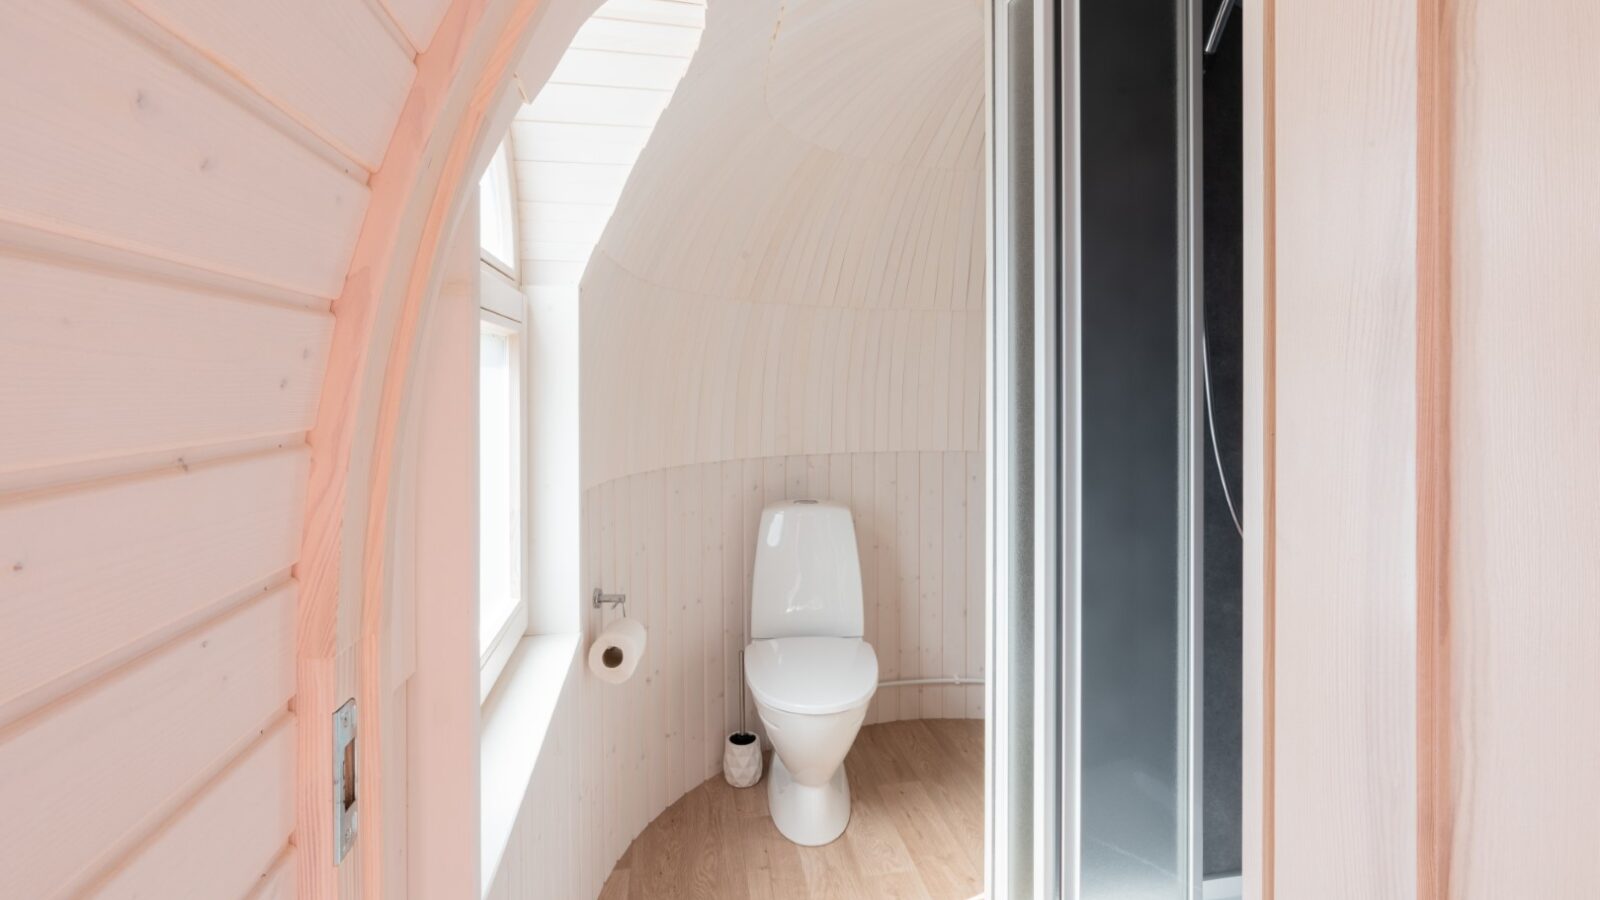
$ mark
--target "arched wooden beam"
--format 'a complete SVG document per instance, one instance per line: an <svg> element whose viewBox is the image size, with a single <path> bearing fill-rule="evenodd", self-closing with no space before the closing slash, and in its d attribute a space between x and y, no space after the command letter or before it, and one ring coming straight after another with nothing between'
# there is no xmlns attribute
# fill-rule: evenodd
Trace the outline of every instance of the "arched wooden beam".
<svg viewBox="0 0 1600 900"><path fill-rule="evenodd" d="M427 50L417 58L417 77L383 162L371 181L372 199L341 295L332 307L336 323L316 424L308 438L312 452L305 527L296 574L303 586L297 620L297 712L300 719L297 775L296 828L298 894L304 898L381 897L383 858L383 639L385 541L397 440L425 308L441 280L440 257L492 145L487 138L505 127L513 109L498 102L510 88L512 71L544 13L559 0L459 0L451 6ZM359 695L359 866L333 864L332 804L332 713L351 695Z"/></svg>

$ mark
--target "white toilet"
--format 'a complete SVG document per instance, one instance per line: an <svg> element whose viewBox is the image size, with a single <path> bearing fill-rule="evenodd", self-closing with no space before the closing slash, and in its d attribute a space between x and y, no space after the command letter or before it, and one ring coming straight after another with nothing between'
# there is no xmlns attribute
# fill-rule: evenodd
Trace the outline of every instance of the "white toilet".
<svg viewBox="0 0 1600 900"><path fill-rule="evenodd" d="M813 846L830 843L844 831L850 816L849 786L842 763L859 730L879 679L875 650L863 640L863 601L858 553L850 510L842 505L798 499L770 505L762 513L755 557L751 615L751 642L745 653L746 680L775 751L768 782L770 812L780 833L797 844Z"/></svg>

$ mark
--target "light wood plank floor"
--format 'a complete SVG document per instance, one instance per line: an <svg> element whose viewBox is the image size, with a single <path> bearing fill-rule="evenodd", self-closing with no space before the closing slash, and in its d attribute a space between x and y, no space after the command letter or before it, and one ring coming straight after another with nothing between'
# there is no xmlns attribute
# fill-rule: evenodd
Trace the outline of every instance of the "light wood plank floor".
<svg viewBox="0 0 1600 900"><path fill-rule="evenodd" d="M825 847L809 848L791 844L778 833L768 813L766 781L748 789L732 789L719 775L691 791L650 824L623 855L601 893L601 900L855 900L969 900L982 890L983 724L980 720L915 720L864 726L845 761L852 791L852 818L842 838Z"/></svg>

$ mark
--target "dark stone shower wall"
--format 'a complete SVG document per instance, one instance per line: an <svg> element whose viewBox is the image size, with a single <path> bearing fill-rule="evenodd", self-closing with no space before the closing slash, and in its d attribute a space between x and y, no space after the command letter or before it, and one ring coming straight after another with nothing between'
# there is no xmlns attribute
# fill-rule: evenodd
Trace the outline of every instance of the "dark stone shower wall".
<svg viewBox="0 0 1600 900"><path fill-rule="evenodd" d="M1204 129L1203 160L1205 320L1209 343L1213 411L1223 464L1236 509L1241 502L1242 376L1242 258L1241 61L1242 11L1235 8L1217 53L1204 61ZM1204 781L1204 872L1209 876L1236 874L1241 868L1242 545L1229 514L1214 458L1206 459L1204 538L1205 542ZM1203 25L1208 28L1221 0L1205 0ZM1206 451L1213 452L1208 433Z"/></svg>

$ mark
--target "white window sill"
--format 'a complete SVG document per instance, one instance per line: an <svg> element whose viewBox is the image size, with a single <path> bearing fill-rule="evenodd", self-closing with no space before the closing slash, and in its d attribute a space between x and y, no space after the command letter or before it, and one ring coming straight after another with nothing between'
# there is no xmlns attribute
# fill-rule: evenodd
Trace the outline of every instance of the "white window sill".
<svg viewBox="0 0 1600 900"><path fill-rule="evenodd" d="M483 706L480 730L481 854L483 890L487 890L506 850L559 700L575 673L580 636L575 634L525 636L519 642Z"/></svg>

